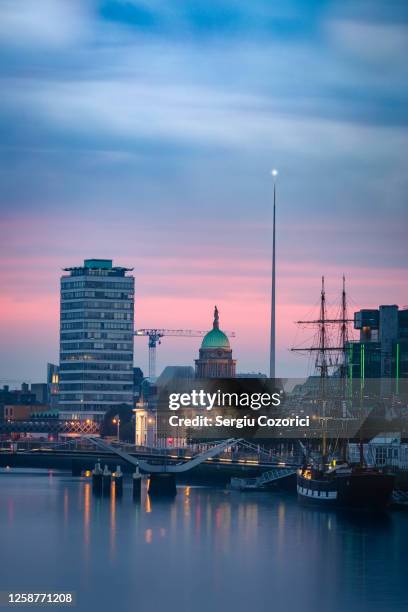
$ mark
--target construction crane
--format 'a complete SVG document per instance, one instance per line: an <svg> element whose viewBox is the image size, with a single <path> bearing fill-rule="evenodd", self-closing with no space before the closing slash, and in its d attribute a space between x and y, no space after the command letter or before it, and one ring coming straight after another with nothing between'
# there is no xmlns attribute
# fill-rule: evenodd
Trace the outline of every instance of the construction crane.
<svg viewBox="0 0 408 612"><path fill-rule="evenodd" d="M165 336L178 337L204 337L209 331L195 330L185 330L181 329L175 330L159 328L151 328L147 329L139 329L135 331L135 336L148 336L149 358L149 378L154 378L156 375L156 350L157 344L161 344L161 338ZM235 337L235 332L223 332L230 337Z"/></svg>

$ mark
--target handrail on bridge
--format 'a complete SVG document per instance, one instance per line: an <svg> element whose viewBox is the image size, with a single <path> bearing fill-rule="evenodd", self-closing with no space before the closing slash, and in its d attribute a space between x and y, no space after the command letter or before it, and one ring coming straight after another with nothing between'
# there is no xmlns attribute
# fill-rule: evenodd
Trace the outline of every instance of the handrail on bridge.
<svg viewBox="0 0 408 612"><path fill-rule="evenodd" d="M124 461L140 468L143 472L150 473L160 473L164 472L177 473L185 472L199 465L203 462L220 454L227 448L235 444L239 441L234 438L228 439L197 455L188 461L174 465L164 464L151 464L144 460L136 459L128 453L112 446L99 438L89 437L87 439L96 446L104 450L107 450L121 457Z"/></svg>

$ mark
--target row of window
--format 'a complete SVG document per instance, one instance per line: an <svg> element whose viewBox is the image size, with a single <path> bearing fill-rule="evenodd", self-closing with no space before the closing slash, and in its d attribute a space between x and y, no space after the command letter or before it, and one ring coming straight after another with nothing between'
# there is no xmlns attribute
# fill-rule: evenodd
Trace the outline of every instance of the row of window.
<svg viewBox="0 0 408 612"><path fill-rule="evenodd" d="M77 321L73 322L61 322L61 330L84 329L124 330L128 330L133 331L133 324L125 322L95 321Z"/></svg>
<svg viewBox="0 0 408 612"><path fill-rule="evenodd" d="M70 373L62 372L60 375L60 381L74 381L87 380L114 381L118 381L133 382L133 373L124 373L114 374L106 372L102 374L89 372L85 372L77 373L79 372Z"/></svg>
<svg viewBox="0 0 408 612"><path fill-rule="evenodd" d="M84 290L77 291L61 291L61 299L66 300L83 298L112 299L126 299L133 300L134 296L134 293L115 291L106 291Z"/></svg>
<svg viewBox="0 0 408 612"><path fill-rule="evenodd" d="M63 376L63 372L69 371L84 372L93 371L106 372L110 371L121 372L133 371L133 359L130 363L128 362L116 364L117 363L109 363L95 362L87 360L82 362L80 361L65 362L60 364L60 376Z"/></svg>
<svg viewBox="0 0 408 612"><path fill-rule="evenodd" d="M88 301L77 301L75 300L66 302L64 301L61 302L61 310L67 310L98 309L109 310L118 309L133 310L133 302L131 301L112 302L92 300Z"/></svg>
<svg viewBox="0 0 408 612"><path fill-rule="evenodd" d="M78 353L60 353L60 361L99 361L97 360L106 361L129 361L133 362L133 353L89 353L85 354L82 352Z"/></svg>
<svg viewBox="0 0 408 612"><path fill-rule="evenodd" d="M91 276L98 277L96 276L109 277L124 277L125 273L125 269L109 268L110 269L104 268L97 268L93 269L84 267L84 268L81 267L77 268L71 268L71 276Z"/></svg>
<svg viewBox="0 0 408 612"><path fill-rule="evenodd" d="M89 393L66 393L60 394L59 399L60 402L74 401L83 402L103 401L110 402L115 402L132 403L133 399L133 395L126 392L124 392L121 394Z"/></svg>
<svg viewBox="0 0 408 612"><path fill-rule="evenodd" d="M133 342L133 333L125 332L126 331L118 332L110 332L91 331L87 332L61 332L60 337L62 341L67 340L79 340L92 339L101 340L101 339L129 341Z"/></svg>
<svg viewBox="0 0 408 612"><path fill-rule="evenodd" d="M121 280L117 281L112 280L108 281L105 279L98 280L88 279L79 281L75 281L66 279L62 279L61 284L61 291L89 288L100 289L133 291L134 285L134 280L132 277L128 277L125 281Z"/></svg>
<svg viewBox="0 0 408 612"><path fill-rule="evenodd" d="M133 351L133 342L131 343L121 342L123 343L113 342L89 342L85 341L77 342L70 342L62 341L61 346L62 350L66 351L75 350L116 350Z"/></svg>
<svg viewBox="0 0 408 612"><path fill-rule="evenodd" d="M67 391L112 391L117 392L122 391L133 392L133 384L125 384L117 383L113 384L108 382L104 384L99 382L87 383L79 382L77 383L64 383L60 385L60 393L64 393Z"/></svg>
<svg viewBox="0 0 408 612"><path fill-rule="evenodd" d="M65 415L69 420L79 418L80 413L86 412L87 413L95 413L95 414L92 414L92 419L97 422L104 419L102 415L107 411L110 407L125 403L132 407L132 401L123 401L123 400L119 402L102 403L88 402L79 404L70 402L68 405L64 406L64 411L59 413L62 415ZM102 412L103 414L98 414L95 412Z"/></svg>
<svg viewBox="0 0 408 612"><path fill-rule="evenodd" d="M133 313L115 312L86 311L79 311L61 312L61 320L74 319L97 319L120 320L124 320L133 321Z"/></svg>

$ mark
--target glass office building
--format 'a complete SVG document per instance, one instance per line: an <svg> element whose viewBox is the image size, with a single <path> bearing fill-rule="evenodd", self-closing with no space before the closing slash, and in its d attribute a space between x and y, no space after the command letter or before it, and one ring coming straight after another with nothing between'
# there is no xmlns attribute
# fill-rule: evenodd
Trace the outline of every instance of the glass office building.
<svg viewBox="0 0 408 612"><path fill-rule="evenodd" d="M346 348L347 370L350 378L394 378L397 385L400 378L408 378L408 308L399 309L398 305L382 305L377 309L362 309L354 314L354 328L360 330L360 337L358 341L347 342Z"/></svg>
<svg viewBox="0 0 408 612"><path fill-rule="evenodd" d="M82 266L63 269L65 273L61 279L59 398L60 418L101 420L108 409L124 403L132 405L133 401L134 284L134 276L126 274L133 269L121 267L113 267L112 260L98 259L87 259Z"/></svg>

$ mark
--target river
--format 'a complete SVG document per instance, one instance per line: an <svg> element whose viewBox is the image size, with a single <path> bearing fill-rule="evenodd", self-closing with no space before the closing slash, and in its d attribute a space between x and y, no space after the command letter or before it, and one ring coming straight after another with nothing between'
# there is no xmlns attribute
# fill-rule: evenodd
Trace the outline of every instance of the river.
<svg viewBox="0 0 408 612"><path fill-rule="evenodd" d="M131 497L130 483L126 483L122 499L93 497L89 478L74 478L65 473L22 470L0 470L0 591L27 592L76 592L76 610L93 611L178 612L259 611L282 612L302 611L343 612L397 612L408 609L406 576L408 565L408 512L391 512L379 515L310 509L299 506L295 496L285 493L242 493L213 488L182 486L174 500L150 500L143 485L142 501L136 504Z"/></svg>

